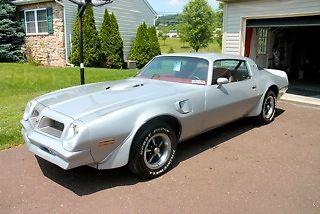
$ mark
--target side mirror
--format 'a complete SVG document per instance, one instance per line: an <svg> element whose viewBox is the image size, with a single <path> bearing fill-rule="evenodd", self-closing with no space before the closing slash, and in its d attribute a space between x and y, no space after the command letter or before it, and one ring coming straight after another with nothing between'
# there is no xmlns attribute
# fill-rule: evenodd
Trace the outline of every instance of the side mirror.
<svg viewBox="0 0 320 214"><path fill-rule="evenodd" d="M229 81L227 78L221 77L217 79L217 81L218 87L222 85L222 84L226 84L230 82Z"/></svg>

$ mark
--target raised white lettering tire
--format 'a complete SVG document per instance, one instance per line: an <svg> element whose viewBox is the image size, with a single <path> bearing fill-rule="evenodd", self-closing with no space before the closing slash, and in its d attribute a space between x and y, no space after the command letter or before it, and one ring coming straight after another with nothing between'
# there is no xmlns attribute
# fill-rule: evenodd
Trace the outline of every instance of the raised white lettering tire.
<svg viewBox="0 0 320 214"><path fill-rule="evenodd" d="M151 179L159 176L165 173L169 168L175 156L177 142L176 135L172 129L169 125L163 122L153 122L148 124L141 130L137 134L132 144L131 148L130 157L128 165L130 170L135 174L143 178L147 179Z"/></svg>

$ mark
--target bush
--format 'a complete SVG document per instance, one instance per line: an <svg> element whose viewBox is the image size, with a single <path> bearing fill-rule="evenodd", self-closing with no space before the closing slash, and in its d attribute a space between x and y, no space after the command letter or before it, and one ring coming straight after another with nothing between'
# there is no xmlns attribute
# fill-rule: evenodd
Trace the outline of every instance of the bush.
<svg viewBox="0 0 320 214"><path fill-rule="evenodd" d="M170 48L168 52L169 53L175 53L174 49L171 47Z"/></svg>
<svg viewBox="0 0 320 214"><path fill-rule="evenodd" d="M154 57L160 54L161 54L160 44L159 44L155 27L153 26L148 28L145 22L138 27L136 37L132 45L130 56L129 58L136 61L138 69L139 68L141 68L146 64Z"/></svg>
<svg viewBox="0 0 320 214"><path fill-rule="evenodd" d="M131 49L130 57L129 58L136 61L136 64L138 68L142 68L145 64L147 64L150 59L149 60L150 45L147 26L145 22L144 22L138 27L135 40L133 42Z"/></svg>
<svg viewBox="0 0 320 214"><path fill-rule="evenodd" d="M119 29L119 27L115 16L112 12L111 17L108 12L106 8L103 21L100 32L101 52L101 60L103 65L109 68L121 68L124 62L123 55L123 41L120 34Z"/></svg>
<svg viewBox="0 0 320 214"><path fill-rule="evenodd" d="M92 6L88 5L86 9L83 16L83 45L84 61L84 65L90 67L95 67L99 65L100 63L100 45L98 33L96 29L94 17L93 10ZM74 64L79 65L79 47L78 22L78 18L77 18L74 24L72 43L72 51L70 57L70 61Z"/></svg>
<svg viewBox="0 0 320 214"><path fill-rule="evenodd" d="M151 54L150 57L152 57L153 59L153 57L161 54L161 51L159 41L157 35L156 29L155 26L152 26L148 28L149 37L150 45L150 51L151 49L150 54Z"/></svg>

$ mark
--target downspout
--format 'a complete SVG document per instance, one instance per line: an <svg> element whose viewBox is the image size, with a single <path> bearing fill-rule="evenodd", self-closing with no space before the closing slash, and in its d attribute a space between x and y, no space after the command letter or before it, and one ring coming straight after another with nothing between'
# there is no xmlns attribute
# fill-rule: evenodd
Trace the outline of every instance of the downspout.
<svg viewBox="0 0 320 214"><path fill-rule="evenodd" d="M67 39L66 26L65 22L66 20L65 5L61 2L59 0L55 0L56 3L63 7L63 20L64 18L63 23L64 29L65 49L65 55L66 65L69 66L74 67L74 64L69 63L69 60L67 56L68 51L67 50L68 46L67 45Z"/></svg>
<svg viewBox="0 0 320 214"><path fill-rule="evenodd" d="M156 25L156 21L159 19L159 15L157 14L155 19L154 20L154 27Z"/></svg>

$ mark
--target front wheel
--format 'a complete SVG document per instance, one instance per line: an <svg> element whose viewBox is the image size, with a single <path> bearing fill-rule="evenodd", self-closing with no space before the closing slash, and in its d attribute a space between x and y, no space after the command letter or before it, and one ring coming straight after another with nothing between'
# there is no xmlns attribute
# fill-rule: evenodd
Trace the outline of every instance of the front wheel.
<svg viewBox="0 0 320 214"><path fill-rule="evenodd" d="M266 93L266 94L264 99L260 115L258 117L259 122L264 125L267 124L271 123L274 120L276 107L276 96L274 92L270 90Z"/></svg>
<svg viewBox="0 0 320 214"><path fill-rule="evenodd" d="M165 123L161 122L159 123L152 123L145 127L144 129L137 133L137 135L133 142L130 154L130 159L128 164L129 168L133 173L138 175L146 179L151 179L161 175L167 171L173 160L175 156L177 140L176 135L170 126Z"/></svg>

